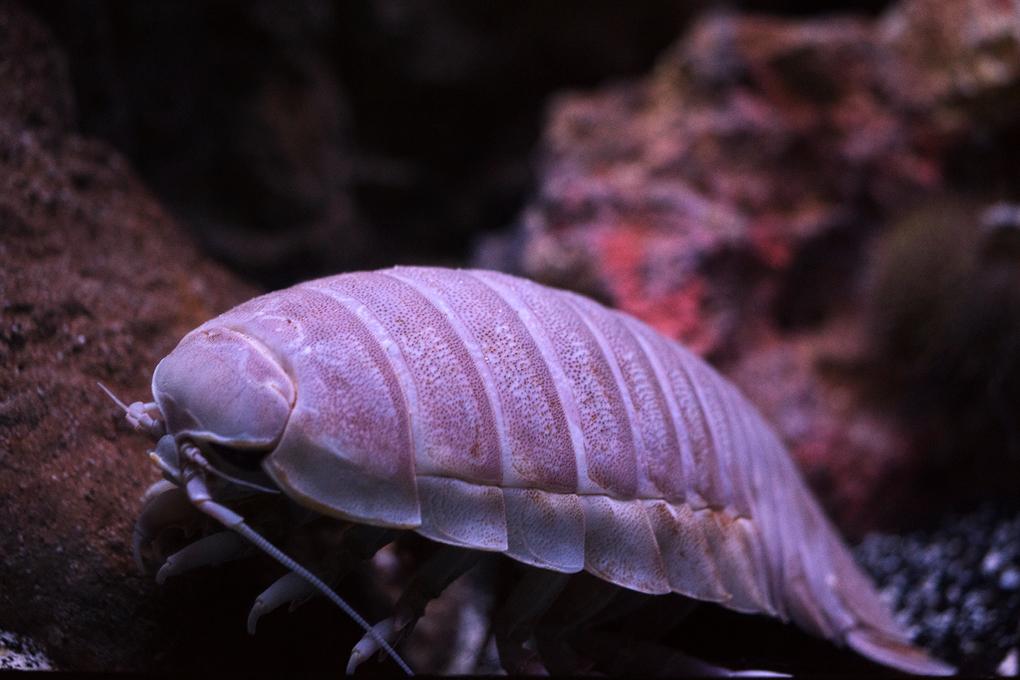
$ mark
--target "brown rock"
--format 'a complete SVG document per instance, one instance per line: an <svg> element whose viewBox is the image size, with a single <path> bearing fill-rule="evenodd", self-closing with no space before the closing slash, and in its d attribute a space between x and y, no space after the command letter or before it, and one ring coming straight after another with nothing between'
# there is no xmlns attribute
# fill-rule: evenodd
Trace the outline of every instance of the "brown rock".
<svg viewBox="0 0 1020 680"><path fill-rule="evenodd" d="M130 536L141 493L156 475L144 456L147 440L126 430L119 412L94 385L102 380L129 401L147 396L152 367L189 328L255 292L202 258L136 177L125 161L109 147L71 133L71 96L61 55L37 22L14 4L1 3L0 14L0 210L0 507L5 509L0 534L0 628L32 636L63 669L154 669L161 650L176 643L153 610L154 590L148 578L142 579L131 561Z"/></svg>
<svg viewBox="0 0 1020 680"><path fill-rule="evenodd" d="M644 81L561 98L554 104L546 132L541 193L526 212L521 270L552 283L588 282L589 291L642 318L701 352L722 360L780 315L783 325L813 324L828 312L848 286L837 267L822 300L816 287L788 284L787 279L808 268L800 259L830 240L841 241L839 249L852 254L866 236L876 208L939 186L940 175L935 152L917 142L918 131L897 116L891 101L881 93L877 46L869 22L845 18L802 21L723 15L700 20Z"/></svg>

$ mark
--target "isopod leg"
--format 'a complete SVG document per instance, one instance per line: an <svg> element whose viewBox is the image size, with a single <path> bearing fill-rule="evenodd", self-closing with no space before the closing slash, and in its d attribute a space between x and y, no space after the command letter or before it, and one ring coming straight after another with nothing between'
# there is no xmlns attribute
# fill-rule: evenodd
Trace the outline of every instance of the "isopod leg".
<svg viewBox="0 0 1020 680"><path fill-rule="evenodd" d="M619 593L610 605L596 616L587 621L586 625L593 627L619 619L632 614L637 614L627 619L626 628L630 634L644 640L655 641L671 631L697 607L699 601L677 595L663 596L651 596L633 591L618 589Z"/></svg>
<svg viewBox="0 0 1020 680"><path fill-rule="evenodd" d="M321 579L274 545L263 536L246 524L244 518L231 509L213 500L212 496L201 471L189 468L183 471L183 479L188 496L198 509L227 528L235 531L262 551L287 569L299 575L341 609L356 623L376 638L377 642L408 676L413 675L413 671L393 649L386 640L376 635L367 621Z"/></svg>
<svg viewBox="0 0 1020 680"><path fill-rule="evenodd" d="M358 564L373 557L382 547L392 542L397 534L394 530L366 525L353 525L344 535L338 554L338 560L335 568L337 580L343 577Z"/></svg>
<svg viewBox="0 0 1020 680"><path fill-rule="evenodd" d="M195 508L182 488L162 479L148 488L142 499L142 509L133 529L132 548L135 561L143 572L147 571L146 559L143 553L148 544L157 537L160 531L168 526L198 522L202 516Z"/></svg>
<svg viewBox="0 0 1020 680"><path fill-rule="evenodd" d="M336 583L342 580L358 563L370 558L381 548L392 541L395 534L392 530L364 525L353 525L345 532L341 543L335 554L335 558L330 564L318 565L317 571L329 575L329 580ZM292 572L279 578L257 597L249 613L247 625L248 634L254 634L258 621L267 614L284 605L289 603L289 611L294 611L299 605L319 593L305 579Z"/></svg>
<svg viewBox="0 0 1020 680"><path fill-rule="evenodd" d="M375 632L393 645L399 644L413 629L418 620L423 616L428 603L440 596L447 587L476 564L480 556L480 552L451 546L443 545L433 554L414 575L395 606L394 616L380 622L373 627ZM360 664L378 651L379 647L374 637L366 634L353 648L347 667L347 674L353 673Z"/></svg>
<svg viewBox="0 0 1020 680"><path fill-rule="evenodd" d="M535 627L535 641L543 663L552 674L574 674L591 672L596 661L605 661L574 649L574 638L588 634L581 631L627 617L626 626L629 636L653 641L672 628L696 606L696 602L687 598L654 596L624 589L586 573L582 573L573 577L565 589Z"/></svg>
<svg viewBox="0 0 1020 680"><path fill-rule="evenodd" d="M263 616L283 605L289 603L292 609L298 603L316 594L316 590L297 574L290 572L276 580L257 597L249 613L247 621L247 630L249 634L254 635L258 620Z"/></svg>
<svg viewBox="0 0 1020 680"><path fill-rule="evenodd" d="M395 626L395 617L390 617L379 622L373 626L371 635L366 633L353 648L348 660L345 673L349 675L353 674L358 667L380 649L380 645L375 641L379 638L384 639L392 645L396 644L399 633Z"/></svg>
<svg viewBox="0 0 1020 680"><path fill-rule="evenodd" d="M157 583L162 585L167 578L205 566L212 566L247 556L253 552L251 545L237 534L231 531L221 531L202 538L186 546L166 559L156 576Z"/></svg>
<svg viewBox="0 0 1020 680"><path fill-rule="evenodd" d="M543 663L552 674L572 674L583 673L590 670L591 662L583 659L566 643L571 634L589 624L592 620L601 616L626 594L617 586L583 572L572 577L560 595L535 627L535 642Z"/></svg>
<svg viewBox="0 0 1020 680"><path fill-rule="evenodd" d="M397 629L409 631L423 614L428 603L440 596L447 587L476 564L481 555L478 551L444 545L439 548L422 566L414 575L399 599L395 608L395 621Z"/></svg>
<svg viewBox="0 0 1020 680"><path fill-rule="evenodd" d="M533 635L537 622L555 601L572 575L538 569L529 569L517 584L494 617L493 630L501 663L509 674L549 674L538 657L537 651L526 647Z"/></svg>
<svg viewBox="0 0 1020 680"><path fill-rule="evenodd" d="M539 622L539 628L544 628L562 633L578 629L606 611L614 601L627 594L620 587L584 572L573 576L560 595Z"/></svg>

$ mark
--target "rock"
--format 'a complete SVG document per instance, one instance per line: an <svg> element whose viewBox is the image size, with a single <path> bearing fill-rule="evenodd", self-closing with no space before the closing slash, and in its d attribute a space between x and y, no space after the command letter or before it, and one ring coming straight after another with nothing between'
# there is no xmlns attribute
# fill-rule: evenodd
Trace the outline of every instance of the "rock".
<svg viewBox="0 0 1020 680"><path fill-rule="evenodd" d="M965 514L951 514L939 520L934 527L902 535L872 534L855 549L856 558L872 575L897 614L897 619L915 634L915 640L941 658L957 665L963 674L990 675L1020 645L1020 593L1014 577L1020 573L1020 514L1012 504L992 503Z"/></svg>
<svg viewBox="0 0 1020 680"><path fill-rule="evenodd" d="M992 190L994 199L1010 198L1015 200L1020 190L1020 161L1016 152L1020 137L1016 113L1020 103L1020 31L1015 6L988 0L969 3L941 2L937 0L903 0L891 6L876 27L881 50L888 55L881 66L884 91L896 101L902 117L924 126L929 143L947 149L942 155L943 174L951 180L955 188L985 195Z"/></svg>
<svg viewBox="0 0 1020 680"><path fill-rule="evenodd" d="M896 115L895 103L881 94L875 37L868 21L844 18L800 21L716 14L698 21L646 80L558 98L553 106L544 138L541 188L522 218L523 252L517 265L524 273L551 283L581 282L588 292L642 318L701 353L724 361L766 327L802 327L820 322L847 292L856 252L869 234L877 208L887 207L902 195L928 192L940 186L937 149L922 145L916 129Z"/></svg>
<svg viewBox="0 0 1020 680"><path fill-rule="evenodd" d="M0 670L53 670L53 664L35 643L30 640L4 631L0 631Z"/></svg>
<svg viewBox="0 0 1020 680"><path fill-rule="evenodd" d="M979 116L985 122L1005 122L1009 111L1017 105L1015 86L1020 80L1020 28L1014 7L991 0L980 0L974 3L947 3L936 0L903 0L890 7L877 26L881 48L891 56L883 65L885 88L889 95L922 115L939 115L943 124L959 123L961 113Z"/></svg>

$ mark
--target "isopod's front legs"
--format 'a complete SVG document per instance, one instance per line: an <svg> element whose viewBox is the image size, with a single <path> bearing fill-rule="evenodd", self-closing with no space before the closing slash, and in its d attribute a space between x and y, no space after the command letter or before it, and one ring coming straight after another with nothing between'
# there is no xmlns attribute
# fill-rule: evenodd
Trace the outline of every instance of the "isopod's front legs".
<svg viewBox="0 0 1020 680"><path fill-rule="evenodd" d="M480 552L446 545L437 549L414 575L397 602L393 616L378 623L374 628L377 634L387 640L392 645L396 645L410 634L418 620L423 616L428 603L440 596L447 587L476 564L480 556ZM347 667L347 673L351 674L360 664L378 651L380 647L373 637L366 634L353 648Z"/></svg>
<svg viewBox="0 0 1020 680"><path fill-rule="evenodd" d="M168 557L156 575L156 582L162 586L166 579L201 567L212 566L249 556L254 552L254 548L239 535L231 531L219 531L194 542Z"/></svg>
<svg viewBox="0 0 1020 680"><path fill-rule="evenodd" d="M555 601L572 575L532 568L528 569L494 617L493 632L502 665L507 672L513 674L549 674L539 659L536 651L527 649L525 645L531 638L537 622Z"/></svg>
<svg viewBox="0 0 1020 680"><path fill-rule="evenodd" d="M337 560L331 573L333 582L338 582L358 564L372 557L380 549L394 539L394 531L378 527L356 525L351 527L345 534L337 554ZM288 603L291 612L304 601L315 595L317 591L302 578L292 572L282 576L257 597L248 615L247 628L249 633L254 634L259 618Z"/></svg>
<svg viewBox="0 0 1020 680"><path fill-rule="evenodd" d="M287 569L304 579L318 591L341 609L353 620L374 638L379 645L408 676L414 673L387 641L376 633L372 627L342 598L337 594L320 578L282 551L248 525L243 517L233 510L214 500L205 479L203 468L187 467L182 472L182 480L189 498L198 509L227 528L236 532ZM193 462L199 458L197 449L191 444L192 452L184 452Z"/></svg>
<svg viewBox="0 0 1020 680"><path fill-rule="evenodd" d="M162 480L150 486L142 497L142 509L133 529L132 548L135 560L141 570L147 571L143 551L146 546L158 536L160 531L168 527L176 525L185 526L198 524L203 517L191 502L184 490L169 481Z"/></svg>
<svg viewBox="0 0 1020 680"><path fill-rule="evenodd" d="M293 572L289 572L275 581L270 586L257 596L247 618L247 630L250 635L255 634L258 621L263 616L288 603L290 611L294 610L300 603L316 594L316 590L302 578Z"/></svg>

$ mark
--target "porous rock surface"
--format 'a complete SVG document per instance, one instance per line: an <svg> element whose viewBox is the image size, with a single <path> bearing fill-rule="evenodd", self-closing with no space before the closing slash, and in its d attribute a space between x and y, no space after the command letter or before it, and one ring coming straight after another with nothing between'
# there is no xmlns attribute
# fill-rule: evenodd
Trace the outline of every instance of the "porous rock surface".
<svg viewBox="0 0 1020 680"><path fill-rule="evenodd" d="M45 654L29 639L2 631L0 631L0 670L52 670L52 664Z"/></svg>
<svg viewBox="0 0 1020 680"><path fill-rule="evenodd" d="M870 571L884 595L895 609L900 623L915 636L916 641L940 657L958 665L962 672L986 675L994 673L1010 653L1016 654L1020 643L1020 514L1014 504L989 503L974 511L948 515L934 526L905 535L872 534L855 549L856 558Z"/></svg>

